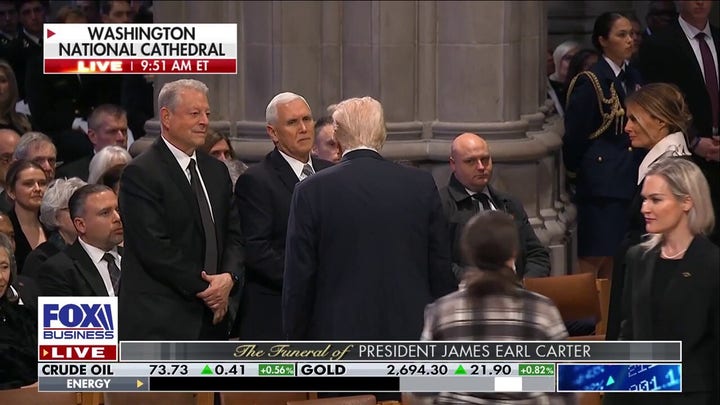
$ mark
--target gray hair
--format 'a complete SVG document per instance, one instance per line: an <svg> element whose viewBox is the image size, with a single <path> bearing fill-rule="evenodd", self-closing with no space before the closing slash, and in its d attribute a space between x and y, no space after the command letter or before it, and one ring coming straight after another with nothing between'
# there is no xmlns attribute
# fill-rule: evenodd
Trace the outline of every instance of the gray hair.
<svg viewBox="0 0 720 405"><path fill-rule="evenodd" d="M29 160L29 151L31 146L42 143L48 143L56 150L55 146L51 139L46 135L40 132L28 132L20 137L20 140L16 147L13 157L14 160Z"/></svg>
<svg viewBox="0 0 720 405"><path fill-rule="evenodd" d="M711 232L715 224L714 212L708 183L703 173L695 163L684 158L664 158L652 165L648 171L646 177L653 175L664 177L673 196L680 201L688 196L692 200L692 206L688 212L687 224L692 235L703 235ZM650 234L650 238L641 245L648 251L659 245L663 240L664 234Z"/></svg>
<svg viewBox="0 0 720 405"><path fill-rule="evenodd" d="M209 90L207 86L203 82L193 79L182 79L164 84L159 93L158 98L158 109L165 107L173 112L177 104L180 92L184 90L194 90L202 93L207 97Z"/></svg>
<svg viewBox="0 0 720 405"><path fill-rule="evenodd" d="M59 226L56 215L62 209L68 209L68 202L72 194L78 189L88 183L79 178L75 177L67 179L55 179L49 186L43 197L40 209L40 214L39 218L42 223L51 230L56 230Z"/></svg>
<svg viewBox="0 0 720 405"><path fill-rule="evenodd" d="M0 249L4 249L7 255L10 269L10 275L7 286L4 296L9 302L13 302L18 301L19 297L13 288L11 287L17 277L17 266L13 251L12 241L10 239L7 235L0 233Z"/></svg>
<svg viewBox="0 0 720 405"><path fill-rule="evenodd" d="M89 165L89 169L88 184L96 184L100 178L107 169L117 164L130 162L132 158L128 151L121 147L115 145L111 145L105 147L94 155Z"/></svg>
<svg viewBox="0 0 720 405"><path fill-rule="evenodd" d="M282 92L284 93L277 94L268 104L266 108L266 123L271 124L276 123L278 118L277 113L277 106L280 104L285 104L293 101L299 99L303 101L309 107L309 105L305 99L305 98L297 94L290 92Z"/></svg>
<svg viewBox="0 0 720 405"><path fill-rule="evenodd" d="M383 147L387 135L386 131L383 110L381 103L371 97L364 97L362 98L350 98L339 103L334 111L332 116L336 125L335 135L338 141L344 150L353 149L363 146L372 148L378 151Z"/></svg>

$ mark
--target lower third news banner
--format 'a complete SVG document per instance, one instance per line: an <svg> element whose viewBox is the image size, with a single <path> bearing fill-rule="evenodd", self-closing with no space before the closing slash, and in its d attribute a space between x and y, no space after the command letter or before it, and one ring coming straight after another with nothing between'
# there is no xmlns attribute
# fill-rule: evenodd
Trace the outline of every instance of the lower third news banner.
<svg viewBox="0 0 720 405"><path fill-rule="evenodd" d="M39 360L39 391L174 391L197 392L229 391L268 392L443 392L448 391L471 392L648 391L681 391L681 342L557 342L486 342L466 341L444 342L292 342L119 342L119 362L64 362Z"/></svg>

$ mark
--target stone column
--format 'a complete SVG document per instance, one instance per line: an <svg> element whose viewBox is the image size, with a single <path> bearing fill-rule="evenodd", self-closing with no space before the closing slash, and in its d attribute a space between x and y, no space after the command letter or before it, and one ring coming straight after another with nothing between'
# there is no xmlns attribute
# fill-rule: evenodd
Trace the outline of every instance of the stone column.
<svg viewBox="0 0 720 405"><path fill-rule="evenodd" d="M349 97L370 95L383 102L388 128L388 141L382 152L386 158L409 160L432 172L439 186L446 185L450 173L448 161L451 140L461 132L477 132L489 141L495 163L494 186L519 198L522 202L539 237L552 251L553 273L560 274L568 271L567 212L560 174L560 152L562 123L550 115L546 105L544 69L547 31L545 2L388 1L268 2L159 2L155 4L157 22L238 22L238 76L201 76L210 87L214 126L227 129L241 158L250 163L258 160L273 147L265 134L264 109L271 97L281 91L293 91L306 97L316 117L324 114L327 106ZM174 75L161 80L175 80Z"/></svg>

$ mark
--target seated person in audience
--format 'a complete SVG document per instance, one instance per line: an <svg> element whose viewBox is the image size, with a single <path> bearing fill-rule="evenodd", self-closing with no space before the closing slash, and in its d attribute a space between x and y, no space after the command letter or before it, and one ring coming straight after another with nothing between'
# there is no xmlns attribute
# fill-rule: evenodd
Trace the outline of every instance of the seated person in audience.
<svg viewBox="0 0 720 405"><path fill-rule="evenodd" d="M0 212L0 233L6 236L10 239L12 246L12 250L14 254L15 248L15 233L14 229L13 224L8 214Z"/></svg>
<svg viewBox="0 0 720 405"><path fill-rule="evenodd" d="M117 195L107 186L96 184L90 184L80 188L74 192L69 201L70 215L77 232L78 238L71 246L51 257L41 265L38 271L38 280L42 295L55 296L115 296L118 292L121 268L121 258L118 246L123 240L123 229L119 214Z"/></svg>
<svg viewBox="0 0 720 405"><path fill-rule="evenodd" d="M489 185L494 167L488 143L481 137L473 133L464 133L455 138L452 144L450 159L450 166L453 172L448 185L440 190L444 213L449 223L453 265L453 270L457 278L461 279L466 264L461 253L460 238L463 228L472 216L482 210L502 210L513 216L520 235L520 243L515 266L518 279L526 277L544 277L550 275L550 261L548 251L538 239L528 220L528 217L520 201L512 196L500 192Z"/></svg>
<svg viewBox="0 0 720 405"><path fill-rule="evenodd" d="M31 281L25 280L20 280L16 273L16 267L10 239L0 233L0 389L10 389L32 384L37 381L37 291Z"/></svg>
<svg viewBox="0 0 720 405"><path fill-rule="evenodd" d="M40 212L40 221L50 232L48 240L41 244L27 255L22 271L23 275L37 280L37 273L41 264L45 262L48 258L63 250L68 246L74 243L77 237L77 233L69 214L68 202L72 194L87 183L78 178L57 179L52 182L43 196Z"/></svg>
<svg viewBox="0 0 720 405"><path fill-rule="evenodd" d="M334 130L334 124L332 118L333 117L325 116L317 120L315 124L315 138L312 150L312 154L320 159L328 161L332 163L336 163L340 161L342 154L340 146L335 137Z"/></svg>
<svg viewBox="0 0 720 405"><path fill-rule="evenodd" d="M649 238L642 243L631 248L627 253L619 340L647 341L682 341L682 394L606 394L605 404L672 404L713 405L718 403L718 356L720 321L718 298L720 291L720 249L707 238L713 229L715 222L708 182L699 167L689 160L665 158L655 163L646 174L642 189L642 210Z"/></svg>
<svg viewBox="0 0 720 405"><path fill-rule="evenodd" d="M566 89L570 87L571 81L581 72L590 70L597 62L600 56L599 52L590 48L585 48L579 50L572 58L568 67L566 78L565 87Z"/></svg>
<svg viewBox="0 0 720 405"><path fill-rule="evenodd" d="M96 184L101 176L111 167L129 163L132 159L126 149L118 146L107 146L98 152L92 159L89 166L88 184Z"/></svg>
<svg viewBox="0 0 720 405"><path fill-rule="evenodd" d="M127 115L125 111L122 107L111 104L104 104L94 109L88 120L88 131L87 135L89 140L93 146L93 154L97 155L103 148L113 145L127 150L128 134L128 128ZM94 183L94 181L89 181L89 168L93 155L87 155L75 161L64 164L57 169L57 177L77 177L90 183Z"/></svg>
<svg viewBox="0 0 720 405"><path fill-rule="evenodd" d="M565 84L568 72L569 64L576 52L579 50L580 46L576 41L568 40L558 45L553 52L553 59L555 68L553 73L548 76L548 80L550 85L548 89L548 93L552 99L558 113L563 118L566 100L567 88Z"/></svg>
<svg viewBox="0 0 720 405"><path fill-rule="evenodd" d="M120 179L125 168L128 164L117 164L119 165L114 165L109 168L101 175L96 184L102 184L110 188L117 194L119 194Z"/></svg>
<svg viewBox="0 0 720 405"><path fill-rule="evenodd" d="M463 280L458 291L440 298L426 307L424 328L420 339L452 341L458 340L481 341L565 340L568 335L559 311L549 298L524 289L514 271L517 260L516 255L520 248L516 220L506 212L486 210L472 217L465 228L460 239L464 261L469 264L468 270L463 273ZM516 392L510 393L464 393L442 392L435 399L435 404L511 403L534 404L551 404L574 403L574 394Z"/></svg>
<svg viewBox="0 0 720 405"><path fill-rule="evenodd" d="M84 12L81 8L76 6L75 7L67 5L69 6L64 6L57 10L55 17L55 22L58 23L70 23L68 24L88 23L88 19Z"/></svg>
<svg viewBox="0 0 720 405"><path fill-rule="evenodd" d="M488 143L481 137L473 133L464 133L455 138L452 144L450 165L453 172L448 185L440 190L444 213L449 222L453 265L453 271L458 279L462 279L462 274L468 264L462 258L460 239L464 226L472 216L481 211L501 210L509 214L513 217L520 236L519 250L516 255L515 272L519 280L526 277L546 277L550 275L550 259L548 250L539 240L529 222L528 217L520 201L512 196L499 192L489 184L493 170L493 163ZM591 334L595 331L596 319L568 322L566 326L571 336L582 336Z"/></svg>
<svg viewBox="0 0 720 405"><path fill-rule="evenodd" d="M44 193L47 187L47 180L41 167L34 162L23 160L15 162L11 165L7 175L8 185L8 195L14 202L13 210L8 213L15 231L15 256L18 269L22 269L26 256L35 248L47 240L48 231L44 228L39 220L39 213Z"/></svg>
<svg viewBox="0 0 720 405"><path fill-rule="evenodd" d="M240 171L240 175L246 170L248 166L237 158L236 154L232 145L232 143L227 135L216 131L210 128L208 128L205 142L199 149L205 152L223 162L233 161L237 162L237 167Z"/></svg>
<svg viewBox="0 0 720 405"><path fill-rule="evenodd" d="M0 212L8 212L13 208L7 197L6 183L5 183L7 171L12 160L16 147L20 140L20 137L15 130L7 128L2 128L0 131Z"/></svg>
<svg viewBox="0 0 720 405"><path fill-rule="evenodd" d="M13 155L13 161L22 160L32 161L40 166L46 175L47 181L52 181L55 177L55 168L57 160L57 152L52 140L45 134L38 132L28 132L22 135Z"/></svg>
<svg viewBox="0 0 720 405"><path fill-rule="evenodd" d="M16 112L16 105L18 101L19 93L14 71L10 64L5 61L0 59L0 128L10 128L20 134L31 131L31 124L27 117L23 114Z"/></svg>

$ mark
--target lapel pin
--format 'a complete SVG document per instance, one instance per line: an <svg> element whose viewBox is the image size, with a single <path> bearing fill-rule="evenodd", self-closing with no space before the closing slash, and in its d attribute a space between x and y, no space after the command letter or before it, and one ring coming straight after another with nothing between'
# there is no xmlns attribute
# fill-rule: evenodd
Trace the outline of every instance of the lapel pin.
<svg viewBox="0 0 720 405"><path fill-rule="evenodd" d="M681 275L686 278L688 278L692 276L693 275L689 272L682 272Z"/></svg>

